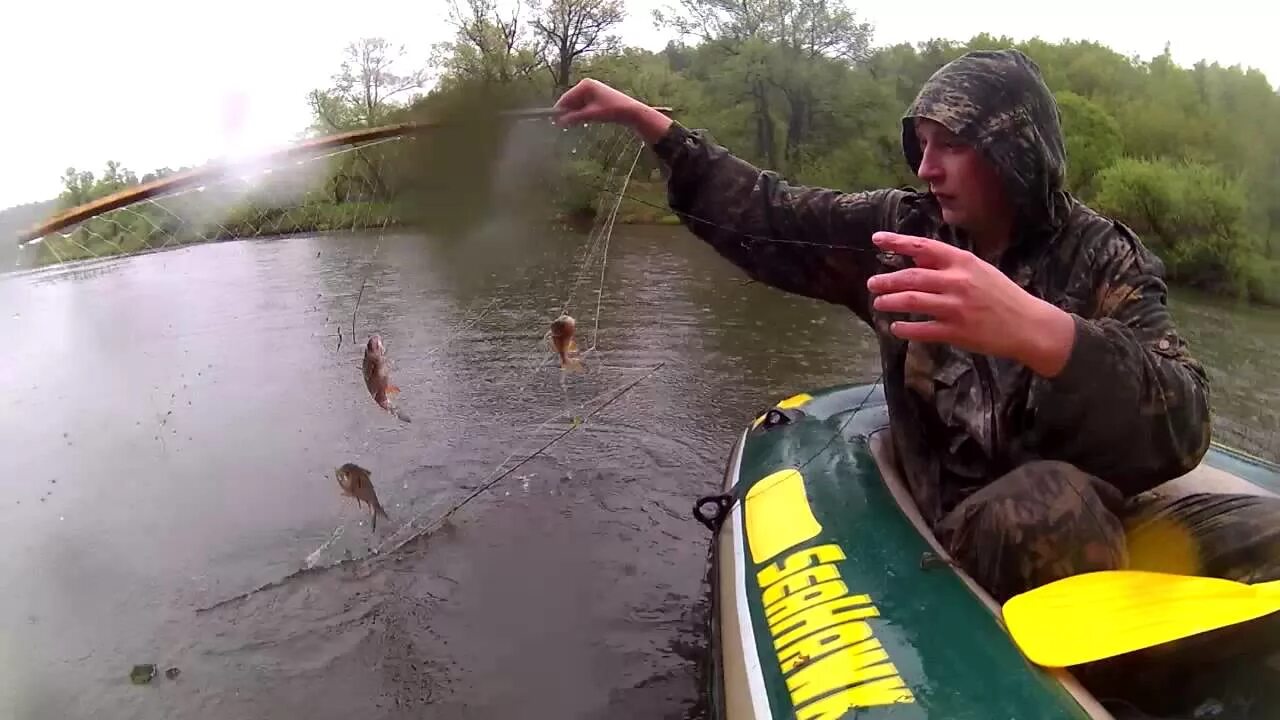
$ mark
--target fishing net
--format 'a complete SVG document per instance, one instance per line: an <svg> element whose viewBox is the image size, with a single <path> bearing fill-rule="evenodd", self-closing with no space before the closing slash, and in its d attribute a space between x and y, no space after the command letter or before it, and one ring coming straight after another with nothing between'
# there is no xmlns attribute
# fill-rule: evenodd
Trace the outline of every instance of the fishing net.
<svg viewBox="0 0 1280 720"><path fill-rule="evenodd" d="M641 141L629 131L610 125L560 128L541 118L515 120L502 134L488 165L469 164L470 184L458 184L454 175L452 190L435 184L436 207L448 206L453 211L438 218L422 211L423 203L417 202L413 225L438 229L442 220L452 221L446 231L457 235L478 232L476 219L500 216L505 221L576 233L581 239L545 307L543 319L513 353L513 369L495 380L509 397L527 397L536 389L557 400L543 405L547 414L531 419L525 406L495 419L493 426L521 428L510 442L511 450L467 491L442 496L408 518L371 548L372 553L391 552L441 527L457 510L486 492L609 405L662 366L610 368L599 360L602 349L600 334L608 281L610 245L620 217L641 203L628 194L636 174L650 175L656 170ZM585 376L561 368L557 384L548 385L545 370L562 362L552 343L550 322L565 314L577 318L576 357L589 366ZM468 142L445 141L431 152L417 151L416 165L455 167L440 156L461 147L474 146L475 131ZM304 570L323 565L342 529L335 528L335 535L308 557ZM458 331L467 329L492 308L491 304L461 320Z"/></svg>
<svg viewBox="0 0 1280 720"><path fill-rule="evenodd" d="M507 112L480 121L412 122L315 138L269 154L219 161L123 187L112 194L66 208L20 235L20 266L30 267L141 254L207 242L278 237L311 233L397 229L460 232L500 207L529 221L549 222L557 218L579 224L593 224L592 239L605 232L627 181L618 175L636 167L643 145L631 133L612 125L556 128L544 112Z"/></svg>
<svg viewBox="0 0 1280 720"><path fill-rule="evenodd" d="M656 170L641 141L626 129L611 125L556 126L545 111L504 110L471 119L456 111L446 122L412 122L312 139L273 153L214 163L164 176L61 211L22 234L19 267L75 266L221 241L269 240L332 233L358 234L368 245L366 261L374 261L387 233L427 232L454 236L465 242L488 222L584 233L584 242L567 266L556 315L580 312L578 347L584 356L596 352L611 235L627 200L628 183L638 170L649 175ZM349 331L334 327L336 345L360 342L357 318L368 280L367 275L354 293ZM530 369L556 360L546 333L536 342ZM493 307L493 302L461 319L454 332L468 329Z"/></svg>
<svg viewBox="0 0 1280 720"><path fill-rule="evenodd" d="M403 504L370 535L368 514L344 505L331 533L295 561L297 570L244 595L281 584L295 576L394 551L436 529L455 512L574 431L662 365L611 366L604 361L611 246L618 223L643 205L630 197L637 177L656 187L656 161L631 131L612 125L558 126L543 112L503 112L466 122L414 122L310 140L277 152L178 172L63 211L26 234L23 265L66 267L129 261L133 258L218 242L306 241L309 236L341 234L354 244L343 280L351 284L332 300L348 308L342 317L327 318L335 355L350 366L350 382L341 386L341 403L374 405L360 378L360 360L369 335L400 331L379 309L379 272L386 253L403 252L404 238L420 234L446 236L458 246L478 245L517 226L532 243L541 235L571 237L570 251L535 308L510 308L495 280L492 299L470 304L454 318L449 331L426 346L402 340L391 351L393 378L407 385L402 362L424 368L429 358L469 351L458 343L497 310L535 320L504 347L502 368L491 377L496 392L513 401L493 409L453 408L453 416L467 416L471 429L442 417L417 417L394 428L404 436L473 433L477 414L488 432L501 433L502 456L487 460L487 469L424 499L385 488L398 471L374 465L374 481L382 495ZM576 318L578 355L587 372L556 371L561 359L550 343L550 323L565 313ZM205 596L207 609L241 596L224 588ZM410 414L417 415L426 389L409 386ZM354 448L332 448L335 467ZM494 260L497 276L511 266ZM369 426L361 434L386 432Z"/></svg>
<svg viewBox="0 0 1280 720"><path fill-rule="evenodd" d="M37 236L24 245L20 265L36 266L153 252L206 242L385 227L394 221L393 206L386 184L388 150L406 139L405 134L368 140L358 136L304 145L277 154L220 163L167 176L147 184L125 188L115 194L66 211L28 233Z"/></svg>

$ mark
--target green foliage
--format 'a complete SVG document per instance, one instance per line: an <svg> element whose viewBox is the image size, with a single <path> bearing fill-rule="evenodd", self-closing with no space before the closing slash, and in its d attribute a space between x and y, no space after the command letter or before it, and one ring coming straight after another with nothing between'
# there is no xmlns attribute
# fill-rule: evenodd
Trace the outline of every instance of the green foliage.
<svg viewBox="0 0 1280 720"><path fill-rule="evenodd" d="M136 185L140 182L134 172L123 167L119 162L113 160L106 163L102 177L97 179L92 171L78 171L73 167L68 167L62 178L64 190L58 197L60 209L66 209L104 197L130 186ZM153 176L154 172L147 175Z"/></svg>
<svg viewBox="0 0 1280 720"><path fill-rule="evenodd" d="M1086 202L1092 199L1096 190L1096 179L1098 174L1115 163L1122 156L1124 140L1118 122L1097 103L1068 90L1064 90L1055 94L1061 114L1067 149L1067 187L1075 195Z"/></svg>
<svg viewBox="0 0 1280 720"><path fill-rule="evenodd" d="M611 35L626 6L614 0L450 0L446 11L455 36L435 47L428 70L392 70L403 58L380 39L363 39L349 46L329 87L310 93L315 133L419 118L445 121L445 127L407 142L336 156L319 192L273 225L270 209L229 221L228 229L247 234L334 227L371 217L451 233L487 219L498 206L567 217L594 213L602 197L592 180L611 168L606 157L562 157L559 165L510 168L508 127L493 119L499 109L551 105L568 81L592 76L652 105L672 105L685 125L705 128L740 157L801 183L852 190L917 183L902 160L899 117L932 72L971 49L1017 47L1035 59L1058 100L1066 136L1068 188L1075 196L1133 226L1166 263L1172 280L1277 303L1280 284L1280 96L1261 72L1204 62L1180 68L1166 52L1148 60L1128 57L1093 41L1048 42L979 35L964 41L937 39L873 48L871 27L858 19L849 0L673 0L655 19L681 34L659 53L620 46ZM68 169L60 206L76 205L138 181L131 172L111 163L101 177ZM655 158L645 154L630 190L648 202L665 204ZM175 232L158 216L145 229L131 225L85 233L95 251L132 233ZM673 216L628 199L619 213L624 222L671 222ZM409 98L427 73L436 79L429 93Z"/></svg>
<svg viewBox="0 0 1280 720"><path fill-rule="evenodd" d="M519 3L498 0L451 0L448 19L455 31L454 40L436 45L431 63L441 75L438 89L455 90L470 83L497 84L528 81L543 65L542 46L537 32L522 20Z"/></svg>
<svg viewBox="0 0 1280 720"><path fill-rule="evenodd" d="M1170 279L1215 290L1228 290L1243 294L1249 291L1248 268L1257 265L1259 249L1252 240L1245 225L1245 196L1239 182L1217 169L1191 161L1149 160L1126 158L1117 162L1098 176L1097 209L1122 221L1144 236L1148 245L1165 260Z"/></svg>
<svg viewBox="0 0 1280 720"><path fill-rule="evenodd" d="M401 104L395 97L424 86L427 78L425 69L411 69L402 74L395 69L402 64L405 53L404 47L393 48L384 38L370 37L349 44L345 49L340 68L332 77L332 87L313 90L308 96L314 119L313 129L323 134L363 127L372 127L388 122Z"/></svg>

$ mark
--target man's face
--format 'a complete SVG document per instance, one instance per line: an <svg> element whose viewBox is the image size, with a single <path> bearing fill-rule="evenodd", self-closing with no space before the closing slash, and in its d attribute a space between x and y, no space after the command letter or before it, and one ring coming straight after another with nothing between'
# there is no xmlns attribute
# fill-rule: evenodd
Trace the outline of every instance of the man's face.
<svg viewBox="0 0 1280 720"><path fill-rule="evenodd" d="M926 182L940 204L944 222L956 227L972 230L997 223L1010 213L1004 186L997 170L977 149L970 146L939 123L926 119L917 119L915 124L917 137L922 151L922 160L916 175Z"/></svg>

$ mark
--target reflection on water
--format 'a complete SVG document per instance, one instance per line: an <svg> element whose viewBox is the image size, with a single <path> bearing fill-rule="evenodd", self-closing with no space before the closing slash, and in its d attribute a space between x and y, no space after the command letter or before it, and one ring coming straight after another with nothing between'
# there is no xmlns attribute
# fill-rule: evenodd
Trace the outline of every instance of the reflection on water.
<svg viewBox="0 0 1280 720"><path fill-rule="evenodd" d="M847 310L746 283L728 264L681 230L620 227L613 238L602 292L597 278L572 288L585 238L527 234L506 227L460 240L340 235L217 244L0 279L6 371L0 378L0 430L7 441L10 475L0 502L0 569L13 588L0 599L0 704L11 717L269 717L280 713L372 717L460 717L682 717L697 709L707 534L688 513L693 500L716 484L735 434L761 407L803 388L877 377L878 361L871 338ZM1275 341L1280 332L1275 313L1248 313L1181 295L1174 311L1213 374L1218 438L1273 457L1278 440ZM374 566L344 565L203 613L195 610L283 577L311 562L323 565L393 544L414 517L428 521L568 428L569 421L660 362L663 367L465 507L450 524ZM407 425L376 407L363 387L359 366L363 340L376 330L386 342ZM589 373L563 377L541 338L571 292ZM368 468L390 519L371 532L367 513L339 494L332 470L346 461ZM183 671L143 689L128 684L129 667L146 662ZM351 315L363 282L354 337Z"/></svg>

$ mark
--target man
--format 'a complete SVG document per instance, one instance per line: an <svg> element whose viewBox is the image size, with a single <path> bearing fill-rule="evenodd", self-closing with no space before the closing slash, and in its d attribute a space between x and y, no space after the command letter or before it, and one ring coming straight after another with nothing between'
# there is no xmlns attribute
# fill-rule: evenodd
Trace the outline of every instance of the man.
<svg viewBox="0 0 1280 720"><path fill-rule="evenodd" d="M598 82L585 79L558 100L561 124L597 121L628 125L650 144L669 172L669 203L690 230L755 279L787 291L847 306L872 327L879 338L894 440L912 494L937 536L965 569L998 600L1074 573L1124 567L1129 561L1121 515L1126 499L1194 469L1210 445L1207 377L1179 335L1167 309L1163 266L1125 226L1094 212L1064 192L1065 154L1057 106L1034 63L1017 50L971 53L943 67L926 83L904 117L902 140L906 160L928 190L886 189L853 193L797 187L730 154L709 138Z"/></svg>

